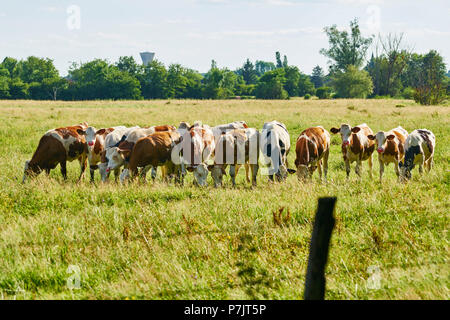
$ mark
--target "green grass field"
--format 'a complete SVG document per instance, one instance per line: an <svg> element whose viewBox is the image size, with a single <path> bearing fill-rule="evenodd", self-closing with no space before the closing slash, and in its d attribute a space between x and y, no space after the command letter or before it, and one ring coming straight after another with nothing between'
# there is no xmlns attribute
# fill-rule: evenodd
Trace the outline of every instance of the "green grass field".
<svg viewBox="0 0 450 320"><path fill-rule="evenodd" d="M311 232L318 196L337 196L336 225L332 236L327 274L326 299L449 299L449 202L450 110L448 106L421 107L408 100L294 100L285 101L204 101L62 102L0 101L0 299L302 299ZM413 179L407 184L398 183L392 165L386 168L383 185L378 182L378 159L374 154L374 179L369 179L365 161L361 180L356 177L353 164L350 179L346 181L339 136L332 136L328 184L321 183L316 174L310 183L300 184L295 175L282 184L269 184L265 176L258 176L258 186L252 189L245 181L244 170L240 171L237 188L233 188L227 175L224 189L213 189L211 177L207 189L192 186L192 175L188 175L183 188L159 182L121 186L114 183L103 184L90 184L87 171L84 180L78 184L79 162L68 163L69 180L64 182L58 168L47 177L43 174L33 181L21 184L24 161L30 159L42 135L49 129L85 121L98 128L116 125L143 126L201 120L210 126L243 119L252 127L261 128L264 122L276 119L286 124L290 133L292 146L288 161L292 167L295 157L295 142L302 129L321 124L327 129L345 122L355 125L366 122L374 132L390 129L400 125L410 132L418 128L429 128L436 136L435 166L430 174L419 175L417 168L413 172ZM281 226L275 223L272 212L282 207L289 208L290 218ZM81 288L69 289L68 283L78 277ZM79 268L79 272L67 272Z"/></svg>

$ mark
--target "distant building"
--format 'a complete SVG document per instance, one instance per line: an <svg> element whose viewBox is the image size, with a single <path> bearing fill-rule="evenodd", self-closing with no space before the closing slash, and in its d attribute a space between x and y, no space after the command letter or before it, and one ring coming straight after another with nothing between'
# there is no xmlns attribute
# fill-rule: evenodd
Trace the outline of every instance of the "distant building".
<svg viewBox="0 0 450 320"><path fill-rule="evenodd" d="M144 65L146 66L153 61L155 54L154 52L141 52L140 55Z"/></svg>

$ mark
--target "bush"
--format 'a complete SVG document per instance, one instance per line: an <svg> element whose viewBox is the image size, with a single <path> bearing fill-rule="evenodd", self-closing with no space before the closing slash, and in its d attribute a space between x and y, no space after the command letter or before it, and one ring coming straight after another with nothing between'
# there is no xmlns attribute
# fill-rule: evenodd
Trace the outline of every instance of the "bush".
<svg viewBox="0 0 450 320"><path fill-rule="evenodd" d="M316 96L320 99L329 99L331 95L331 88L329 87L321 87L316 89Z"/></svg>
<svg viewBox="0 0 450 320"><path fill-rule="evenodd" d="M359 70L357 67L350 65L345 72L338 72L334 75L332 83L336 91L340 97L345 98L365 98L373 92L373 85L372 80L368 72L364 70Z"/></svg>
<svg viewBox="0 0 450 320"><path fill-rule="evenodd" d="M305 100L309 100L311 97L311 95L309 94L305 94L304 98Z"/></svg>
<svg viewBox="0 0 450 320"><path fill-rule="evenodd" d="M414 95L415 91L414 88L409 87L405 87L407 88L404 88L401 94L401 96L405 99L414 99Z"/></svg>

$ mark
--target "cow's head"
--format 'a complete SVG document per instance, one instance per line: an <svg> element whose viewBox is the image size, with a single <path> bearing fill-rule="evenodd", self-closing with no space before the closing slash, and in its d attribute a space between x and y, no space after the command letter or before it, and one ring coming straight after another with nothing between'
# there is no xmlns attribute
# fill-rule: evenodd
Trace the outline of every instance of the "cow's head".
<svg viewBox="0 0 450 320"><path fill-rule="evenodd" d="M203 186L201 187L207 186L207 182L208 170L207 165L203 163L201 163L195 167L194 172L193 170L195 180L199 186Z"/></svg>
<svg viewBox="0 0 450 320"><path fill-rule="evenodd" d="M404 182L411 179L412 175L411 174L412 165L411 167L406 164L404 163L406 162L399 162L400 180Z"/></svg>
<svg viewBox="0 0 450 320"><path fill-rule="evenodd" d="M98 166L101 179L102 182L106 182L108 178L109 174L109 172L107 172L107 168L108 164L107 162L103 162L98 165Z"/></svg>
<svg viewBox="0 0 450 320"><path fill-rule="evenodd" d="M297 176L300 181L302 181L311 178L312 172L315 170L312 170L306 165L301 164L297 166Z"/></svg>
<svg viewBox="0 0 450 320"><path fill-rule="evenodd" d="M95 144L97 133L97 129L94 127L88 127L84 132L84 133L89 150L91 152Z"/></svg>
<svg viewBox="0 0 450 320"><path fill-rule="evenodd" d="M360 129L359 127L353 127L353 129L350 125L346 124L342 124L340 128L338 128L334 127L329 130L334 134L340 133L341 134L342 144L345 146L349 146L351 142L351 137L352 133L357 133L361 130Z"/></svg>
<svg viewBox="0 0 450 320"><path fill-rule="evenodd" d="M130 177L129 169L124 169L120 175L120 180L122 184L126 182L130 179L131 175Z"/></svg>
<svg viewBox="0 0 450 320"><path fill-rule="evenodd" d="M215 187L218 187L222 185L223 177L226 173L225 169L224 169L223 165L209 165L208 168L209 171L211 171L211 175L213 179Z"/></svg>
<svg viewBox="0 0 450 320"><path fill-rule="evenodd" d="M129 156L131 152L131 150L125 149L121 149L117 147L112 147L114 148L109 148L106 152L107 165L106 172L109 173L109 172L118 168L124 164L126 160Z"/></svg>
<svg viewBox="0 0 450 320"><path fill-rule="evenodd" d="M375 140L377 145L377 152L379 153L383 153L385 150L385 143L394 139L395 137L395 135L391 134L390 135L386 135L386 133L382 131L379 131L375 136L373 135L368 135L368 139L373 140Z"/></svg>

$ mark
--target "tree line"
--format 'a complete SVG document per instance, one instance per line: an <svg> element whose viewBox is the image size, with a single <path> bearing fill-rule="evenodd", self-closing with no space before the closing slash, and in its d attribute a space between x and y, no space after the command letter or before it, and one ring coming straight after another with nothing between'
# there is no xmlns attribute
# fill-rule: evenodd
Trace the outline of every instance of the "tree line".
<svg viewBox="0 0 450 320"><path fill-rule="evenodd" d="M233 70L219 67L214 59L208 72L204 74L178 64L171 64L167 67L156 59L146 66L138 63L130 56L120 57L117 62L111 63L106 60L98 59L84 63L74 63L70 66L67 78L60 76L51 59L32 56L20 61L7 56L0 65L0 99L71 100L124 99L161 99L176 98L209 99L248 98L271 99L287 99L291 97L302 97L308 99L316 95L319 99L338 98L360 98L397 97L413 99L422 104L439 104L449 96L449 73L442 57L437 51L432 50L425 54L414 53L404 45L403 35L389 35L385 37L362 37L357 19L350 22L350 31L339 31L336 26L325 27L324 31L328 37L329 47L321 49L320 53L329 59L329 67L326 73L319 65L315 67L311 75L301 72L298 67L289 65L287 56L276 51L274 62L246 60L240 69ZM370 59L366 58L368 50L374 46Z"/></svg>

